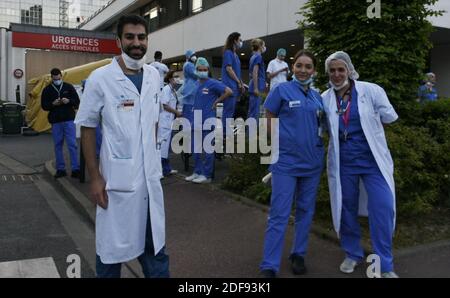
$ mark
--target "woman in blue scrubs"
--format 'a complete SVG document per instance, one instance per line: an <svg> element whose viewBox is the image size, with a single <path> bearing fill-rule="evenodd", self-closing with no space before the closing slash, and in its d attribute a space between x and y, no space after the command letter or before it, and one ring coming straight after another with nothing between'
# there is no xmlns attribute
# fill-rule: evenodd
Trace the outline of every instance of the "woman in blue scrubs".
<svg viewBox="0 0 450 298"><path fill-rule="evenodd" d="M248 118L252 118L255 119L257 124L259 123L260 108L261 102L261 96L264 92L266 88L266 81L265 66L264 61L262 56L266 51L266 47L264 41L260 39L252 39L251 44L253 54L249 62L249 75L250 79L249 88L249 99ZM250 128L249 133L249 137L252 138L256 135L256 131Z"/></svg>
<svg viewBox="0 0 450 298"><path fill-rule="evenodd" d="M225 44L223 53L222 72L221 74L223 83L233 91L233 95L224 102L223 106L222 121L223 133L224 137L232 134L233 132L231 128L226 126L226 119L234 119L235 108L237 100L241 93L245 91L241 77L241 63L237 51L242 48L243 42L241 38L241 34L237 32L233 32L228 37Z"/></svg>
<svg viewBox="0 0 450 298"><path fill-rule="evenodd" d="M279 270L282 254L285 234L294 198L296 207L295 220L295 235L290 257L294 274L303 274L307 271L303 260L307 250L308 236L314 213L316 197L321 175L324 165L324 149L321 135L322 123L324 112L320 94L310 88L315 68L315 58L311 53L302 50L295 55L292 70L294 75L292 81L279 84L269 94L264 105L269 123L272 118L279 118L279 154L278 161L270 166L270 170L272 174L272 193L268 224L265 236L263 260L260 265L262 277L275 277Z"/></svg>
<svg viewBox="0 0 450 298"><path fill-rule="evenodd" d="M357 81L359 76L354 67L348 54L342 51L332 54L326 61L326 70L329 76L331 88L322 94L329 125L330 141L328 156L328 177L334 227L340 238L341 245L347 256L340 266L340 270L345 273L352 273L357 265L364 261L364 253L360 243L361 236L358 215L368 216L372 246L375 254L380 258L380 272L373 272L380 277L396 277L393 266L392 241L395 223L395 190L393 174L393 162L387 144L383 124L394 122L398 117L385 92L380 86L367 82Z"/></svg>
<svg viewBox="0 0 450 298"><path fill-rule="evenodd" d="M233 93L231 89L227 87L222 83L214 79L209 78L209 64L205 58L199 57L196 63L196 75L199 79L196 83L196 88L193 108L194 114L194 135L193 139L194 143L194 160L195 166L193 174L184 180L196 183L210 183L213 175L215 154L214 149L209 152L204 147L204 141L207 136L214 132L216 120L216 108L217 104L230 97ZM196 136L199 132L201 136L200 140ZM210 127L203 128L203 126L208 126L209 122ZM213 141L209 145L213 147Z"/></svg>

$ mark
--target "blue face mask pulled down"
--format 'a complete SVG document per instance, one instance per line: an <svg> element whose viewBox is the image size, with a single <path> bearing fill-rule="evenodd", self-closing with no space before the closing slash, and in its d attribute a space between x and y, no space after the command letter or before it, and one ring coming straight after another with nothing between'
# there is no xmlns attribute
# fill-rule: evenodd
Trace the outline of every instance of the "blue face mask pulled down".
<svg viewBox="0 0 450 298"><path fill-rule="evenodd" d="M208 71L195 71L196 76L200 79L206 79L210 76L209 75Z"/></svg>
<svg viewBox="0 0 450 298"><path fill-rule="evenodd" d="M298 80L296 76L294 74L293 77L293 81L294 81L301 86L306 86L310 85L313 81L313 77L312 76L308 79L303 81L302 80Z"/></svg>

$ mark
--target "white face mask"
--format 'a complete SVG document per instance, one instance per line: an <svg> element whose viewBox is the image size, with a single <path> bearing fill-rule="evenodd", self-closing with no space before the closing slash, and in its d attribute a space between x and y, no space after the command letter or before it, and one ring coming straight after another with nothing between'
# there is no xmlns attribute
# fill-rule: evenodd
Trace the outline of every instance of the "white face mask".
<svg viewBox="0 0 450 298"><path fill-rule="evenodd" d="M237 50L238 49L241 49L243 46L243 41L239 41L236 45Z"/></svg>
<svg viewBox="0 0 450 298"><path fill-rule="evenodd" d="M183 80L179 78L174 78L174 83L178 85L182 85L183 84Z"/></svg>
<svg viewBox="0 0 450 298"><path fill-rule="evenodd" d="M144 55L141 59L137 60L132 58L129 56L124 52L123 51L121 56L127 69L134 70L140 70L143 66L145 64L145 60L146 56Z"/></svg>
<svg viewBox="0 0 450 298"><path fill-rule="evenodd" d="M344 83L339 86L335 85L330 79L329 83L333 89L337 91L341 90L346 87L349 83L349 81L347 78Z"/></svg>
<svg viewBox="0 0 450 298"><path fill-rule="evenodd" d="M267 50L268 49L264 46L261 51L261 53L265 53Z"/></svg>
<svg viewBox="0 0 450 298"><path fill-rule="evenodd" d="M53 80L53 84L57 86L60 86L62 84L62 80L60 79L58 80Z"/></svg>

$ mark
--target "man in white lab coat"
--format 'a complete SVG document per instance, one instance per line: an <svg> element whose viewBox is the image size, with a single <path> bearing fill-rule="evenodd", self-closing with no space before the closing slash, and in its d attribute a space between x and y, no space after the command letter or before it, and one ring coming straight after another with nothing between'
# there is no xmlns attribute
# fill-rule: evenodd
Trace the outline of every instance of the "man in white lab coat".
<svg viewBox="0 0 450 298"><path fill-rule="evenodd" d="M117 43L122 50L122 55L114 58L110 64L96 70L92 73L87 81L79 110L75 122L81 126L81 136L85 157L91 180L91 194L97 204L96 229L97 277L120 277L121 264L137 257L146 277L169 277L169 259L165 252L165 218L162 188L160 183L161 171L160 155L156 141L157 125L160 107L159 96L160 88L159 73L154 67L145 64L145 58L148 42L148 27L146 21L138 15L122 16L118 23L117 32L118 36ZM100 123L102 127L103 135L99 165L95 156L95 127Z"/></svg>

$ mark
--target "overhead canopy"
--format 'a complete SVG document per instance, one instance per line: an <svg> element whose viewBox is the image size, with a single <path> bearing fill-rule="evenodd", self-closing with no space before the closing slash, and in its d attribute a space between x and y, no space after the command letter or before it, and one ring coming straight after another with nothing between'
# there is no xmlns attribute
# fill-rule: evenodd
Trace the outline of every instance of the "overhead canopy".
<svg viewBox="0 0 450 298"><path fill-rule="evenodd" d="M41 95L44 88L51 82L51 77L49 73L45 75L31 79L28 83L30 87L29 99L27 103L26 116L27 125L36 131L41 132L49 130L51 126L47 118L48 112L41 109ZM111 58L102 60L71 68L62 71L62 77L63 81L71 84L78 88L81 86L81 81L87 79L92 71L111 62Z"/></svg>

